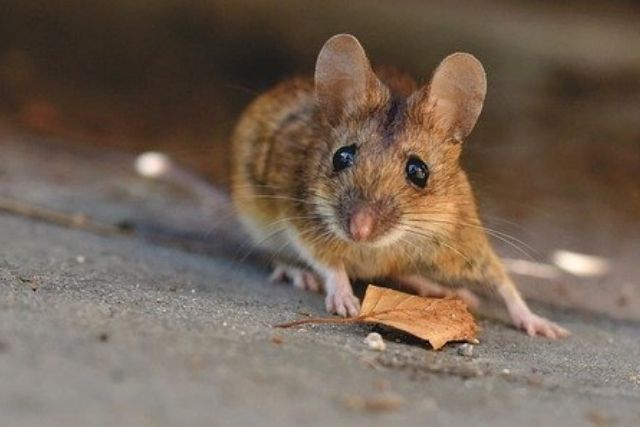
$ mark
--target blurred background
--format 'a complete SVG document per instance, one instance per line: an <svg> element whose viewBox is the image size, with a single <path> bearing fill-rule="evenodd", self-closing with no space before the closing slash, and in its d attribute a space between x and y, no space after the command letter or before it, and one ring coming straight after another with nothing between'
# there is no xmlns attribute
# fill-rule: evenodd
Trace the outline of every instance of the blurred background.
<svg viewBox="0 0 640 427"><path fill-rule="evenodd" d="M227 184L228 138L238 114L254 96L287 76L312 72L317 53L326 39L339 32L349 32L359 37L374 64L396 65L424 82L444 55L460 50L473 53L485 64L489 80L488 98L478 125L465 147L464 162L474 184L488 224L524 242L500 248L506 256L545 260L554 249L565 249L600 256L615 264L611 274L586 281L578 287L549 286L545 299L572 305L582 305L631 318L640 317L635 301L640 301L640 287L636 262L640 257L640 3L633 1L449 1L265 1L136 0L107 2L95 0L0 1L0 126L63 140L71 149L90 146L120 152L165 151L181 164L223 187Z"/></svg>

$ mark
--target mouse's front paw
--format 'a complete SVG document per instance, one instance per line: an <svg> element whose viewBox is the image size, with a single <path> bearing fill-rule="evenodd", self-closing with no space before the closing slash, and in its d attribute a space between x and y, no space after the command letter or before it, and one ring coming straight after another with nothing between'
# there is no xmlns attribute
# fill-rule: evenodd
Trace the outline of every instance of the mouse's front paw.
<svg viewBox="0 0 640 427"><path fill-rule="evenodd" d="M532 312L528 312L514 317L513 322L515 326L524 331L530 336L541 336L552 339L557 339L564 338L570 335L570 332L566 329L547 319L539 316Z"/></svg>
<svg viewBox="0 0 640 427"><path fill-rule="evenodd" d="M327 295L325 300L326 308L329 313L336 314L343 317L354 317L358 315L360 310L360 304L359 300L352 292L342 291L337 291Z"/></svg>

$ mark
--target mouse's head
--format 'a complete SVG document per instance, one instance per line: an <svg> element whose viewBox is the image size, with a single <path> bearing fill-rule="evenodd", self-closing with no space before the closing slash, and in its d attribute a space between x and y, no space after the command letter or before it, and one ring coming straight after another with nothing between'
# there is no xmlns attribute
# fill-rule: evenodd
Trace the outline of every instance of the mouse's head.
<svg viewBox="0 0 640 427"><path fill-rule="evenodd" d="M335 235L342 240L355 243L382 246L401 239L407 233L435 239L452 227L462 206L473 202L459 163L461 145L474 126L481 111L486 91L486 75L480 62L470 54L457 53L445 58L435 71L429 83L416 90L406 90L408 85L381 81L373 71L362 47L355 37L343 34L332 37L324 46L318 56L315 73L315 91L320 110L327 123L327 143L316 180L310 184L309 192L315 196L319 212Z"/></svg>

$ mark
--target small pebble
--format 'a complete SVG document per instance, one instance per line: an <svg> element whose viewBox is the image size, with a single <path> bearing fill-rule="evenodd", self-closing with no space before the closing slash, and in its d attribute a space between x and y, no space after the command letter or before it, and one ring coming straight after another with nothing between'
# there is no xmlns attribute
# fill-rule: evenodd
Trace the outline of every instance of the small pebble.
<svg viewBox="0 0 640 427"><path fill-rule="evenodd" d="M371 350L380 351L385 351L386 345L383 339L380 334L376 332L373 332L368 334L364 341L368 346Z"/></svg>
<svg viewBox="0 0 640 427"><path fill-rule="evenodd" d="M459 346L457 350L457 354L461 356L470 358L474 356L474 348L473 344L465 343L460 346Z"/></svg>
<svg viewBox="0 0 640 427"><path fill-rule="evenodd" d="M85 262L86 260L85 256L79 255L76 257L76 261L81 264Z"/></svg>

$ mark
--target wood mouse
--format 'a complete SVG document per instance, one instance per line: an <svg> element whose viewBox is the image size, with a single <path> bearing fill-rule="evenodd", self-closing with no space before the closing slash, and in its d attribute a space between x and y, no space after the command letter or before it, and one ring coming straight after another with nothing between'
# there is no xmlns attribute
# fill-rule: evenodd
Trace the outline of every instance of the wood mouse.
<svg viewBox="0 0 640 427"><path fill-rule="evenodd" d="M445 58L435 70L429 83L419 88L409 76L387 68L375 73L360 43L353 35L341 34L327 40L318 55L313 79L296 78L283 82L255 99L241 116L232 138L232 199L240 220L260 248L270 251L277 263L272 279L288 278L298 287L326 291L326 310L342 316L357 316L360 307L349 280L387 278L421 295L444 296L454 292L473 304L471 289L495 292L503 299L514 325L528 334L560 339L570 334L566 329L530 311L491 246L478 214L472 188L459 162L462 147L480 115L486 92L486 76L482 64L472 55L458 52Z"/></svg>

